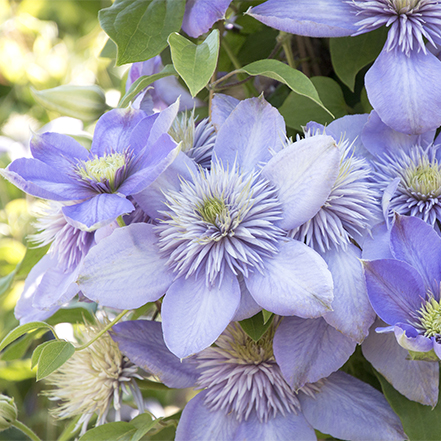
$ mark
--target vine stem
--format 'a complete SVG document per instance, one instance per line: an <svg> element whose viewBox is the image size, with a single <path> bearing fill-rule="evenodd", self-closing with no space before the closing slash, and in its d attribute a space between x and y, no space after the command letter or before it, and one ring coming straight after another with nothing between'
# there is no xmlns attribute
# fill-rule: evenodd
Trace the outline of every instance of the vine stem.
<svg viewBox="0 0 441 441"><path fill-rule="evenodd" d="M95 342L97 340L103 335L117 323L130 311L128 310L124 310L111 322L107 325L92 339L83 345L80 346L75 348L76 351L80 351L85 349Z"/></svg>
<svg viewBox="0 0 441 441"><path fill-rule="evenodd" d="M29 437L31 440L36 441L41 441L41 440L29 427L17 420L12 423L12 425Z"/></svg>

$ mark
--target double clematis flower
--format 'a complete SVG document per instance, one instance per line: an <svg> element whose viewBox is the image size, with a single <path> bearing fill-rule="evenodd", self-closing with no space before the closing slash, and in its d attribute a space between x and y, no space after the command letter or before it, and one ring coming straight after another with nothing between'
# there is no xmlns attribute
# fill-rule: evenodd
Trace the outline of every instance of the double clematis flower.
<svg viewBox="0 0 441 441"><path fill-rule="evenodd" d="M252 316L263 308L281 315L295 315L306 318L320 316L331 309L333 282L325 262L318 254L302 242L288 238L286 232L299 226L315 215L326 200L339 171L340 154L333 138L323 135L300 141L285 147L285 124L280 114L261 97L236 103L219 112L218 121L222 120L213 150L213 159L210 169L197 168L194 161L181 154L158 180L135 197L144 211L154 220L154 224L137 224L115 230L112 235L104 239L88 253L78 280L81 291L92 300L113 308L132 309L163 297L161 313L165 342L172 352L182 358L199 351L212 344L230 322Z"/></svg>
<svg viewBox="0 0 441 441"><path fill-rule="evenodd" d="M102 116L97 123L90 151L69 136L49 132L35 135L31 141L31 151L34 158L21 158L14 161L5 169L0 171L2 175L23 191L36 197L63 202L62 212L73 227L86 231L92 231L113 221L117 218L134 210L134 204L126 197L139 192L155 180L177 155L178 151L177 144L167 133L177 113L179 103L177 102L159 114L148 116L142 111L131 109L115 109Z"/></svg>
<svg viewBox="0 0 441 441"><path fill-rule="evenodd" d="M353 351L355 343L331 327L325 325L324 319L302 319L295 317L276 317L266 332L257 342L248 337L238 323L231 323L212 346L185 360L180 360L169 351L164 342L159 323L145 320L126 322L115 325L111 337L118 343L120 350L136 364L152 374L169 387L177 388L194 387L202 390L185 406L177 428L176 441L193 439L226 441L247 439L264 440L286 439L295 440L317 440L314 428L340 439L354 440L367 439L396 440L405 438L400 422L380 392L343 372L335 372Z"/></svg>
<svg viewBox="0 0 441 441"><path fill-rule="evenodd" d="M369 298L374 309L380 318L389 326L376 328L377 333L372 330L371 334L363 344L363 354L392 384L395 388L410 399L429 405L435 406L438 399L438 383L439 359L441 359L441 306L440 302L441 274L441 239L432 227L419 218L396 215L390 236L390 251L393 258L364 261L365 272Z"/></svg>
<svg viewBox="0 0 441 441"><path fill-rule="evenodd" d="M250 9L249 14L267 25L290 33L314 37L336 37L360 35L385 25L389 28L387 40L383 49L365 77L365 82L369 100L383 122L400 132L411 134L420 134L436 128L441 124L441 86L438 79L441 75L441 61L426 48L426 41L432 48L441 43L441 28L439 24L441 17L441 4L434 0L268 0L262 4Z"/></svg>

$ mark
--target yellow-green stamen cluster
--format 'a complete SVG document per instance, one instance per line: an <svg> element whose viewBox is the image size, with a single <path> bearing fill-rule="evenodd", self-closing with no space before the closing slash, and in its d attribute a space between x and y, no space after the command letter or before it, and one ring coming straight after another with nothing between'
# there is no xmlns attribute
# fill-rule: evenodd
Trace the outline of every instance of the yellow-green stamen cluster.
<svg viewBox="0 0 441 441"><path fill-rule="evenodd" d="M419 310L420 318L420 323L424 330L424 335L427 337L432 337L441 334L441 306L440 302L431 297Z"/></svg>
<svg viewBox="0 0 441 441"><path fill-rule="evenodd" d="M426 157L423 157L417 165L413 161L407 169L403 177L404 182L408 189L426 198L437 196L441 193L441 172L440 167L436 158L431 161Z"/></svg>
<svg viewBox="0 0 441 441"><path fill-rule="evenodd" d="M123 153L111 153L113 154L108 154L101 157L95 157L94 159L82 162L77 169L77 173L83 180L87 181L92 180L96 182L102 182L107 181L112 189L115 190L115 178L116 172L126 164L126 155Z"/></svg>
<svg viewBox="0 0 441 441"><path fill-rule="evenodd" d="M216 226L216 221L220 215L226 216L228 210L224 202L221 198L213 197L208 199L205 199L203 203L198 206L198 210L203 220Z"/></svg>

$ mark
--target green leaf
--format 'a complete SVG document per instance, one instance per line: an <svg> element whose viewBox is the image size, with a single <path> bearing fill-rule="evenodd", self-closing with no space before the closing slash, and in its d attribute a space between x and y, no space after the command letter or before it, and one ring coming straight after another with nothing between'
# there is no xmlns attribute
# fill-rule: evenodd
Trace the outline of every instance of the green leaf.
<svg viewBox="0 0 441 441"><path fill-rule="evenodd" d="M54 313L47 321L49 324L54 325L61 323L84 323L88 321L93 323L94 319L94 316L88 308L84 307L77 307L71 308L67 308L61 309Z"/></svg>
<svg viewBox="0 0 441 441"><path fill-rule="evenodd" d="M73 438L77 439L77 435L81 428L81 424L77 427L78 422L81 417L81 415L77 415L77 416L67 424L63 426L63 431L59 437L58 436L57 441L68 441Z"/></svg>
<svg viewBox="0 0 441 441"><path fill-rule="evenodd" d="M250 337L255 341L258 341L270 326L272 321L270 320L264 323L264 317L261 311L254 316L248 319L243 320L239 322L242 328L247 334Z"/></svg>
<svg viewBox="0 0 441 441"><path fill-rule="evenodd" d="M264 320L264 324L265 324L272 318L274 314L273 313L268 311L264 309L262 309L262 312Z"/></svg>
<svg viewBox="0 0 441 441"><path fill-rule="evenodd" d="M139 415L129 422L138 429L132 437L130 441L138 441L148 432L163 420L161 419L163 418L153 419L151 415L147 413Z"/></svg>
<svg viewBox="0 0 441 441"><path fill-rule="evenodd" d="M0 351L6 347L9 344L28 332L38 329L43 328L49 329L53 330L51 326L44 322L31 322L20 326L14 329L6 335L6 337L1 341L0 346Z"/></svg>
<svg viewBox="0 0 441 441"><path fill-rule="evenodd" d="M47 252L49 248L49 244L48 246L40 247L37 248L33 247L28 247L25 255L23 259L19 264L16 269L17 273L16 272L17 277L26 277L30 271L41 259Z"/></svg>
<svg viewBox="0 0 441 441"><path fill-rule="evenodd" d="M297 94L308 99L313 101L316 105L320 107L332 117L333 117L332 113L328 110L322 102L314 85L308 77L301 72L277 60L267 59L269 60L259 60L241 68L237 71L246 73L253 76L262 75L276 80L288 86Z"/></svg>
<svg viewBox="0 0 441 441"><path fill-rule="evenodd" d="M167 45L167 38L173 32L179 32L185 8L185 0L116 0L112 6L99 11L99 20L102 28L117 45L117 65L147 60L159 54Z"/></svg>
<svg viewBox="0 0 441 441"><path fill-rule="evenodd" d="M333 121L333 118L320 107L309 99L292 91L279 110L283 117L284 116L286 124L290 127L302 132L302 127L312 120L322 124L327 124ZM348 113L342 90L337 82L327 77L312 77L311 80L317 90L320 97L324 104L335 116L335 118L340 118Z"/></svg>
<svg viewBox="0 0 441 441"><path fill-rule="evenodd" d="M117 55L117 48L114 42L110 39L108 39L104 46L99 55L99 57L106 58L115 59Z"/></svg>
<svg viewBox="0 0 441 441"><path fill-rule="evenodd" d="M0 295L4 294L10 287L14 279L16 274L16 270L13 271L7 275L1 278L0 279Z"/></svg>
<svg viewBox="0 0 441 441"><path fill-rule="evenodd" d="M172 75L178 75L173 65L166 65L161 72L148 76L142 76L135 81L131 86L127 92L121 99L118 108L127 107L134 98L143 90L155 81L164 77Z"/></svg>
<svg viewBox="0 0 441 441"><path fill-rule="evenodd" d="M80 441L131 441L133 435L136 433L137 429L135 426L130 423L126 422L112 422L94 428L86 432L80 439Z"/></svg>
<svg viewBox="0 0 441 441"><path fill-rule="evenodd" d="M386 27L382 27L377 30L354 37L342 37L330 39L330 50L332 62L335 72L344 84L348 86L351 91L354 91L355 79L358 72L364 67L375 60L380 53L385 43L387 35L387 31Z"/></svg>
<svg viewBox="0 0 441 441"><path fill-rule="evenodd" d="M401 419L405 433L409 438L409 440L439 440L441 432L441 404L440 400L434 409L428 406L409 400L394 389L386 379L380 374L375 372L381 384L385 396L392 408Z"/></svg>
<svg viewBox="0 0 441 441"><path fill-rule="evenodd" d="M38 381L46 377L64 364L75 352L75 347L70 342L64 341L52 341L43 348L39 357L38 364L37 375L36 377Z"/></svg>
<svg viewBox="0 0 441 441"><path fill-rule="evenodd" d="M54 342L52 341L47 341L37 346L33 352L31 360L31 369L35 367L38 363L41 355L42 350L48 345Z"/></svg>
<svg viewBox="0 0 441 441"><path fill-rule="evenodd" d="M4 361L10 361L15 359L22 358L33 341L40 337L36 333L32 332L12 343L6 348L2 354L1 359Z"/></svg>
<svg viewBox="0 0 441 441"><path fill-rule="evenodd" d="M204 42L198 45L193 43L177 33L171 34L168 39L170 47L173 64L176 70L187 85L193 97L208 84L216 68L219 51L219 31L215 28L207 37Z"/></svg>

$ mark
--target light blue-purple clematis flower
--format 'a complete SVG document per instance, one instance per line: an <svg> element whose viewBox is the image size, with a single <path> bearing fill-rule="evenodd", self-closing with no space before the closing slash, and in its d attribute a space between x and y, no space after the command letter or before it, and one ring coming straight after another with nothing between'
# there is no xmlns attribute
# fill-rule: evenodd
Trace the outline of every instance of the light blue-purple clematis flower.
<svg viewBox="0 0 441 441"><path fill-rule="evenodd" d="M374 309L380 318L389 326L384 328L377 328L377 332L391 333L389 337L367 339L363 351L367 359L391 382L394 387L410 399L434 406L438 398L438 361L441 356L441 306L440 302L441 276L441 239L430 225L418 218L396 215L390 236L390 250L393 258L367 261L363 261L369 298ZM395 340L395 348L388 349L393 346L391 340ZM406 355L409 360L405 363Z"/></svg>
<svg viewBox="0 0 441 441"><path fill-rule="evenodd" d="M176 143L167 133L177 113L178 102L160 113L148 116L140 110L128 109L115 109L102 116L97 123L90 151L69 136L49 132L35 135L31 142L31 151L34 158L21 158L16 160L0 173L18 187L29 194L46 199L65 202L62 211L73 227L84 230L91 231L111 222L120 216L134 210L133 203L126 197L139 192L154 181L175 158L179 150Z"/></svg>
<svg viewBox="0 0 441 441"><path fill-rule="evenodd" d="M135 197L143 210L155 221L156 225L138 224L119 229L102 241L87 254L78 282L81 290L87 297L104 305L125 309L137 308L149 301L155 301L165 294L161 308L162 324L166 343L172 352L182 358L199 351L212 344L230 322L252 316L262 308L281 315L295 315L306 318L319 317L331 308L333 283L325 262L317 253L301 242L288 238L286 232L299 226L315 215L326 200L338 174L339 152L335 142L331 137L323 135L299 141L285 148L285 124L280 114L261 97L240 102L226 117L217 135L210 169L197 168L193 160L182 154L152 185Z"/></svg>
<svg viewBox="0 0 441 441"><path fill-rule="evenodd" d="M340 153L340 169L337 178L325 203L316 215L298 228L289 232L292 238L303 241L319 253L327 263L333 277L334 285L334 300L332 304L333 311L326 312L323 317L327 322L359 343L368 335L369 329L375 319L375 313L369 303L362 267L360 263L361 251L355 243L361 244L374 225L379 222L380 212L378 208L379 193L371 180L372 169L367 160L362 157L363 149L358 134L366 121L368 115L351 115L335 120L326 128L319 124L310 121L306 127L306 136L312 139L318 134L325 133L330 135L338 142Z"/></svg>
<svg viewBox="0 0 441 441"><path fill-rule="evenodd" d="M365 82L369 100L381 119L389 126L400 132L411 134L420 134L436 128L441 124L441 61L426 48L426 40L432 47L441 43L441 2L434 0L269 0L247 12L253 17L272 27L291 33L314 37L332 37L353 36L368 32L385 25L389 28L387 40L381 53L365 76Z"/></svg>
<svg viewBox="0 0 441 441"><path fill-rule="evenodd" d="M396 131L387 126L381 121L376 112L372 111L365 125L358 133L365 149L364 156L368 158L373 168L372 179L381 195L382 222L375 226L372 230L372 235L363 242L363 258L371 259L390 258L389 241L391 222L395 213L418 217L431 225L439 232L438 222L441 218L440 192L441 178L441 167L439 163L441 152L439 148L438 139L434 141L435 131L430 131L423 134L410 136Z"/></svg>
<svg viewBox="0 0 441 441"><path fill-rule="evenodd" d="M355 344L328 325L321 318L308 320L286 316L281 322L277 316L265 334L256 342L246 335L238 323L232 323L217 340L214 345L191 357L182 361L169 352L163 340L160 324L156 322L140 321L119 323L113 328L112 337L118 344L121 351L133 362L158 378L166 385L173 388L194 387L202 390L185 406L177 428L176 440L205 440L232 441L245 439L264 440L316 440L315 429L341 439L354 440L394 440L406 438L400 422L380 392L345 373L335 372L354 349ZM283 369L289 369L288 377Z"/></svg>

